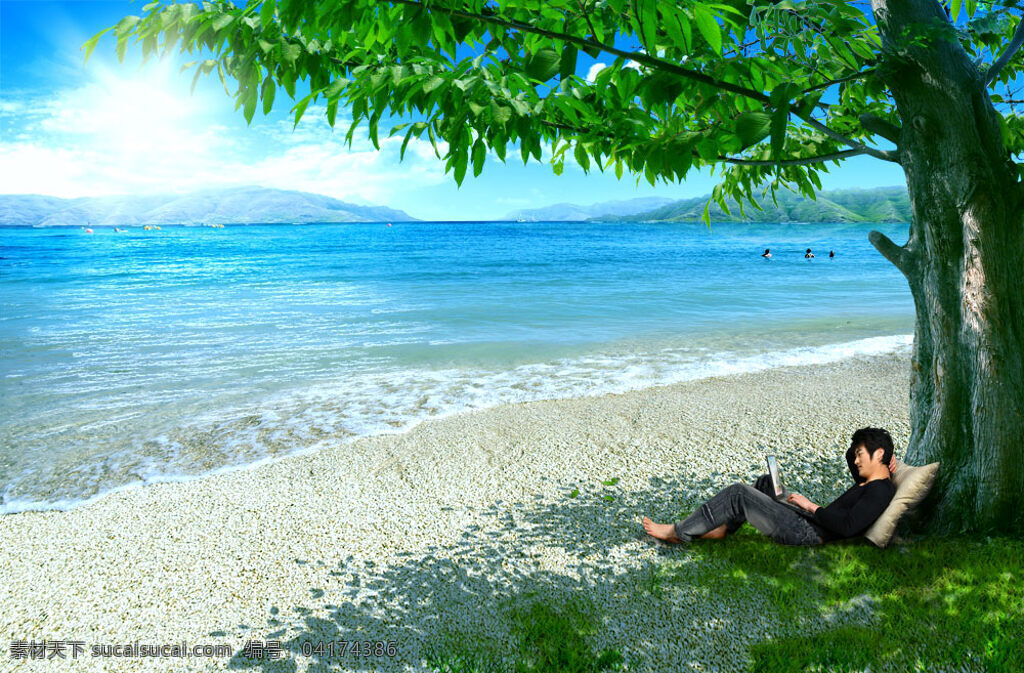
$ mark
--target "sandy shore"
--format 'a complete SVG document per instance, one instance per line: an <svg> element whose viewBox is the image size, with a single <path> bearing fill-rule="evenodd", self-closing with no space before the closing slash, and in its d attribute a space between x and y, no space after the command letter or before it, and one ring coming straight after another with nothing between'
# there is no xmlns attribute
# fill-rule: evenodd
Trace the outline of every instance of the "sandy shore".
<svg viewBox="0 0 1024 673"><path fill-rule="evenodd" d="M508 606L538 594L554 604L587 595L599 611L595 647L619 647L635 670L736 670L744 647L777 627L770 617L752 616L740 596L713 596L697 587L655 601L635 587L663 562L687 560L688 550L659 544L642 533L640 515L670 521L722 486L760 474L766 450L779 456L794 489L826 502L848 485L842 455L853 430L869 424L890 429L900 457L908 437L909 355L904 353L684 383L618 395L512 405L426 422L406 434L367 438L312 454L186 483L160 484L115 494L69 512L23 513L1 517L0 622L6 640L82 641L86 651L74 661L12 661L4 651L0 670L306 670L313 660L301 655L303 641L393 641L395 656L321 656L322 670L423 670L422 649L447 629L468 639L508 637ZM91 657L91 646L135 643L228 644L231 656L184 659ZM286 659L246 664L241 649L250 640L281 640Z"/></svg>

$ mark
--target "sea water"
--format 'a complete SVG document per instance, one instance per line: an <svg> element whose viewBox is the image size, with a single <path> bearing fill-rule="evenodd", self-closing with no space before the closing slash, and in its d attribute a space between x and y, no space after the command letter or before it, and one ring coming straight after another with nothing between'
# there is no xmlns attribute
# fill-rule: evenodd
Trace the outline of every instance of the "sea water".
<svg viewBox="0 0 1024 673"><path fill-rule="evenodd" d="M806 224L575 223L419 222L300 225L163 226L160 230L7 227L0 234L0 513L71 507L105 493L150 482L185 479L342 443L360 436L406 430L425 419L507 403L618 392L686 380L910 349L914 315L912 296L902 275L868 243L868 231L878 228L900 244L907 239L908 224Z"/></svg>

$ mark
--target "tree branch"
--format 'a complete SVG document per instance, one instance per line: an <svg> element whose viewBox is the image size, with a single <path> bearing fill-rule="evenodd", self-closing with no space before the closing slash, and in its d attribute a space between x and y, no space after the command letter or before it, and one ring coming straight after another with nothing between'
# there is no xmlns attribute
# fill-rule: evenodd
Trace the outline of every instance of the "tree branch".
<svg viewBox="0 0 1024 673"><path fill-rule="evenodd" d="M893 241L884 234L878 231L874 230L869 233L869 240L874 247L906 276L912 271L912 258L905 247L896 245Z"/></svg>
<svg viewBox="0 0 1024 673"><path fill-rule="evenodd" d="M859 116L859 121L864 129L874 134L879 135L893 143L898 145L901 131L901 129L888 121L871 114L865 113Z"/></svg>
<svg viewBox="0 0 1024 673"><path fill-rule="evenodd" d="M867 146L843 135L814 119L809 114L801 115L794 112L800 118L829 137L835 140L876 158L895 163L900 163L897 152L882 150L878 150Z"/></svg>
<svg viewBox="0 0 1024 673"><path fill-rule="evenodd" d="M715 158L718 162L747 166L782 166L805 165L823 163L827 161L843 159L865 153L861 150L844 150L823 155L775 161L771 160L757 160L720 156ZM594 133L594 129L577 127L562 123L541 120L539 124L582 135ZM613 135L604 132L601 137L612 140L622 140ZM697 151L692 151L692 156L701 158Z"/></svg>
<svg viewBox="0 0 1024 673"><path fill-rule="evenodd" d="M803 158L776 161L768 160L753 160L725 157L719 157L718 159L725 163L747 166L782 166L805 165L823 163L827 161L843 159L854 156L860 155L866 153L858 149L852 149L835 152L830 154Z"/></svg>
<svg viewBox="0 0 1024 673"><path fill-rule="evenodd" d="M1021 20L1016 29L1010 43L1004 51L988 70L985 79L984 85L987 87L995 80L1001 70L1005 66L1024 43L1024 20Z"/></svg>
<svg viewBox="0 0 1024 673"><path fill-rule="evenodd" d="M422 2L415 0L376 0L387 2L422 7L427 11L436 11L458 17L477 20L518 30L546 36L550 38L574 44L580 47L592 47L608 53L632 60L655 69L667 72L765 103L770 103L770 98L763 93L713 78L703 73L685 68L676 64L653 57L647 53L625 51L609 45L567 34L540 28L522 22L504 19L491 15L468 12L433 5L427 6Z"/></svg>
<svg viewBox="0 0 1024 673"><path fill-rule="evenodd" d="M840 83L856 79L875 72L875 68L869 68L869 69L827 82L813 86L803 90L799 95L804 95L808 93Z"/></svg>
<svg viewBox="0 0 1024 673"><path fill-rule="evenodd" d="M596 39L597 33L594 29L593 25L591 21L589 13L586 9L582 1L583 0L576 0L578 6L579 6L582 13L591 31L591 35Z"/></svg>

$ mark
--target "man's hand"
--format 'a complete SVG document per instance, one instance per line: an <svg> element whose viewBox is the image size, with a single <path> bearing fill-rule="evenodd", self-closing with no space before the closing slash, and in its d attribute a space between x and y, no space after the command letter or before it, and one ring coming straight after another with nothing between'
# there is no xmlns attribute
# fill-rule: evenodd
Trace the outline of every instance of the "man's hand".
<svg viewBox="0 0 1024 673"><path fill-rule="evenodd" d="M888 465L890 476L895 470L898 464L895 454L894 453Z"/></svg>
<svg viewBox="0 0 1024 673"><path fill-rule="evenodd" d="M792 503L812 513L820 507L809 500L809 499L802 495L797 493L792 493L787 497L788 502Z"/></svg>

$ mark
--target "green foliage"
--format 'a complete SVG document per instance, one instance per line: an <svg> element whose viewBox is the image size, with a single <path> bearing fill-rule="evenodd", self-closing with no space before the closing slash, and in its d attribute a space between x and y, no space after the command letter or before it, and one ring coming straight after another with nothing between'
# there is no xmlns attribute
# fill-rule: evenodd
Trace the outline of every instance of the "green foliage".
<svg viewBox="0 0 1024 673"><path fill-rule="evenodd" d="M756 206L753 190L773 196L780 185L810 197L820 189L825 157L873 139L857 118L865 112L900 125L883 77L886 64L900 62L900 49L957 39L972 57L992 59L992 52L1008 41L1020 20L996 7L952 0L948 5L955 23L941 22L905 36L905 44L884 54L877 28L859 2L724 0L547 0L539 4L520 0L248 0L242 7L225 0L212 0L201 5L152 2L143 7L143 16L129 16L111 28L116 36L116 51L122 59L132 37L146 56L178 47L181 51L206 52L213 56L194 63L197 77L216 69L237 106L250 121L260 100L265 114L272 109L279 86L295 101L291 110L297 125L311 102L326 99L326 114L333 127L339 107L352 113L346 142L364 119L374 147L379 147L377 124L383 116L412 116L417 123L405 132L403 147L425 131L438 157L460 186L470 164L476 177L483 169L488 148L504 162L508 143L518 143L522 161L541 160L544 145L552 146L552 170L563 171L566 151L586 171L613 167L619 179L625 170L652 184L683 180L692 168L722 165L721 184L712 197L725 212L727 199ZM1011 154L1024 151L1024 125L1015 114L1004 115L1004 142ZM615 57L590 83L576 72L578 51L606 60ZM1000 73L998 81L1005 85L1023 66L1019 55ZM637 41L643 51L609 52L610 44ZM828 86L838 86L838 103L825 105L820 96ZM307 82L311 93L295 102L296 82ZM88 59L102 32L82 45ZM238 82L235 92L228 90L227 77ZM475 54L459 58L458 46ZM443 157L437 142L447 142Z"/></svg>

